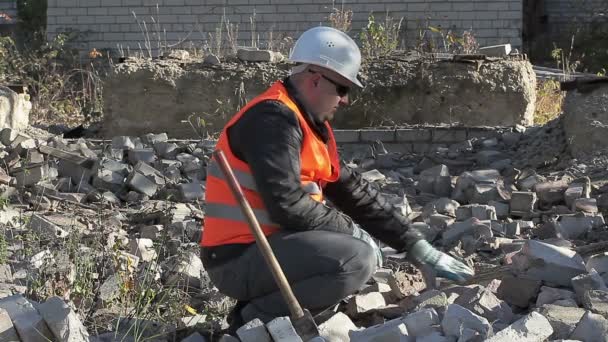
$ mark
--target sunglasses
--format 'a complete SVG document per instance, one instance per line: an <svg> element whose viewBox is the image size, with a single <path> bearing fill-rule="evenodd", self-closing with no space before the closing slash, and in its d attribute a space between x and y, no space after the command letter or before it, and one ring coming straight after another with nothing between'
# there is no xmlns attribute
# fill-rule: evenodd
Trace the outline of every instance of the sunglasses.
<svg viewBox="0 0 608 342"><path fill-rule="evenodd" d="M314 70L309 70L309 72L313 73L317 73L319 74L326 80L334 85L336 89L336 93L341 97L342 97L346 96L349 92L350 91L350 87L342 85L331 79L319 72Z"/></svg>

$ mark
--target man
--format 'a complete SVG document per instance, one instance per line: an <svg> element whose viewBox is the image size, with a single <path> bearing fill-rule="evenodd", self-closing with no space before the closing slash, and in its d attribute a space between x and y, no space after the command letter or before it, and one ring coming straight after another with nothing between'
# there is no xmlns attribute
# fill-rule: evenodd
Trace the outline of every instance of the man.
<svg viewBox="0 0 608 342"><path fill-rule="evenodd" d="M343 32L327 27L316 27L303 33L294 46L290 59L297 64L289 77L272 85L267 91L250 102L227 123L221 134L216 147L225 153L298 300L314 314L325 309L361 288L381 262L381 253L368 233L398 251L408 251L408 256L413 260L431 265L438 271L438 275L460 281L474 274L470 268L453 258L433 248L381 194L379 190L339 160L333 133L329 123L339 107L348 104L348 92L353 87L364 87L357 78L361 61L360 52L355 42ZM289 311L259 250L245 218L215 161L211 159L208 169L205 221L201 243L201 254L204 265L215 286L224 294L239 301L231 314L232 324L237 326L254 318L267 322L276 317L289 315Z"/></svg>

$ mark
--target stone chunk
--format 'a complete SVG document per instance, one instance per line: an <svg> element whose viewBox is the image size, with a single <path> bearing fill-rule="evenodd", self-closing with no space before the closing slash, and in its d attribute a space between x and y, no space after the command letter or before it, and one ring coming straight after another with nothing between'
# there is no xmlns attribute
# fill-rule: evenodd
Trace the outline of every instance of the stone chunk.
<svg viewBox="0 0 608 342"><path fill-rule="evenodd" d="M537 199L536 193L532 192L526 192L514 191L511 196L510 205L511 214L513 215L524 216L534 211Z"/></svg>
<svg viewBox="0 0 608 342"><path fill-rule="evenodd" d="M45 217L37 213L33 213L31 217L29 224L30 229L34 231L44 235L48 237L59 238L65 238L70 234L49 220Z"/></svg>
<svg viewBox="0 0 608 342"><path fill-rule="evenodd" d="M521 251L512 257L514 269L518 272L525 275L526 278L549 282L566 287L570 286L572 278L586 272L584 260L577 253L569 249L552 245L538 241L532 240L527 240Z"/></svg>
<svg viewBox="0 0 608 342"><path fill-rule="evenodd" d="M594 313L602 315L605 317L608 317L608 292L604 291L594 290L589 290L585 292L582 301L583 307L589 310Z"/></svg>
<svg viewBox="0 0 608 342"><path fill-rule="evenodd" d="M419 311L411 313L403 319L403 323L406 325L409 336L416 337L423 336L433 331L433 326L440 324L439 317L437 313L434 309L430 308L428 309L423 309Z"/></svg>
<svg viewBox="0 0 608 342"><path fill-rule="evenodd" d="M572 279L572 286L576 294L578 301L582 302L585 292L589 290L593 290L608 291L608 288L605 283L601 276L595 270L591 270L588 274L582 274Z"/></svg>
<svg viewBox="0 0 608 342"><path fill-rule="evenodd" d="M461 335L462 329L470 329L478 333L482 339L484 339L492 335L492 327L488 321L484 318L475 314L459 305L455 304L450 304L447 309L443 319L441 325L446 336L450 337L458 337Z"/></svg>
<svg viewBox="0 0 608 342"><path fill-rule="evenodd" d="M60 297L51 297L41 304L38 309L48 326L59 342L89 342L89 334L77 315Z"/></svg>
<svg viewBox="0 0 608 342"><path fill-rule="evenodd" d="M130 137L126 136L116 136L112 138L112 140L111 144L113 149L128 150L135 149L135 146L133 142Z"/></svg>
<svg viewBox="0 0 608 342"><path fill-rule="evenodd" d="M490 322L500 321L507 324L511 323L513 319L513 314L511 309L508 304L498 298L488 289L481 286L475 286L458 297L454 303L468 309L474 313L486 318Z"/></svg>
<svg viewBox="0 0 608 342"><path fill-rule="evenodd" d="M347 308L349 315L354 316L367 312L371 310L381 308L387 305L384 297L381 293L375 292L362 295L358 295L352 298L349 302Z"/></svg>
<svg viewBox="0 0 608 342"><path fill-rule="evenodd" d="M365 342L396 341L411 342L415 340L410 338L405 324L401 318L397 318L383 324L379 324L360 331L353 331L351 334L351 341L356 342Z"/></svg>
<svg viewBox="0 0 608 342"><path fill-rule="evenodd" d="M545 286L542 286L540 294L539 294L536 302L536 306L540 307L547 304L552 304L557 301L562 300L573 300L575 297L575 293L571 291L563 289L554 288Z"/></svg>
<svg viewBox="0 0 608 342"><path fill-rule="evenodd" d="M533 187L538 197L539 201L545 204L556 204L562 202L564 199L564 194L567 189L569 185L566 180L559 180L561 181L549 182L538 183Z"/></svg>
<svg viewBox="0 0 608 342"><path fill-rule="evenodd" d="M154 243L151 239L141 238L139 239L131 239L129 242L130 253L142 259L142 261L147 262L154 260L158 256L154 248Z"/></svg>
<svg viewBox="0 0 608 342"><path fill-rule="evenodd" d="M201 201L205 199L205 191L204 186L200 183L185 183L183 184L179 184L178 187L180 192L181 200L185 202L195 201L197 200Z"/></svg>
<svg viewBox="0 0 608 342"><path fill-rule="evenodd" d="M485 342L511 342L515 341L520 342L543 342L551 336L553 332L553 328L547 318L536 312L531 312L531 313L517 321L487 340Z"/></svg>
<svg viewBox="0 0 608 342"><path fill-rule="evenodd" d="M597 200L594 198L581 198L574 200L574 201L572 205L572 210L575 211L579 211L589 213L597 213L598 211L598 207Z"/></svg>
<svg viewBox="0 0 608 342"><path fill-rule="evenodd" d="M237 334L239 338L242 342L273 342L263 322L258 319L254 319L241 327L237 330Z"/></svg>
<svg viewBox="0 0 608 342"><path fill-rule="evenodd" d="M606 341L608 334L608 320L604 317L600 315L589 312L586 312L576 326L573 332L568 338L588 342L595 342Z"/></svg>
<svg viewBox="0 0 608 342"><path fill-rule="evenodd" d="M9 315L18 334L22 341L27 342L31 341L33 342L52 341L54 338L43 318L29 300L20 295L14 295L12 296L0 299L0 309L4 309Z"/></svg>
<svg viewBox="0 0 608 342"><path fill-rule="evenodd" d="M557 223L557 229L560 233L564 239L576 239L582 237L586 234L592 230L594 223L594 218L589 216L561 216Z"/></svg>
<svg viewBox="0 0 608 342"><path fill-rule="evenodd" d="M328 341L345 342L350 342L350 337L349 335L351 331L357 330L357 328L348 316L341 312L338 312L318 327L320 335Z"/></svg>
<svg viewBox="0 0 608 342"><path fill-rule="evenodd" d="M14 327L10 317L7 311L3 309L0 309L0 341L15 342L19 342L20 340Z"/></svg>
<svg viewBox="0 0 608 342"><path fill-rule="evenodd" d="M483 54L489 57L504 57L508 56L511 52L511 44L503 44L499 45L495 45L483 47L478 48L478 53Z"/></svg>
<svg viewBox="0 0 608 342"><path fill-rule="evenodd" d="M517 306L521 308L526 308L535 301L541 285L541 280L535 280L511 277L504 277L498 289L497 294L498 298L501 298L511 305Z"/></svg>
<svg viewBox="0 0 608 342"><path fill-rule="evenodd" d="M278 317L266 324L266 328L272 337L274 341L297 342L302 342L302 339L298 335L295 330L293 326L289 317Z"/></svg>
<svg viewBox="0 0 608 342"><path fill-rule="evenodd" d="M569 338L575 327L585 313L585 310L580 308L568 307L553 305L545 305L538 309L538 312L548 319L554 331L553 338L558 339L565 339Z"/></svg>
<svg viewBox="0 0 608 342"><path fill-rule="evenodd" d="M130 163L134 165L140 162L144 162L148 164L154 164L157 159L154 149L146 148L148 149L133 149L128 152L128 159Z"/></svg>
<svg viewBox="0 0 608 342"><path fill-rule="evenodd" d="M260 62L275 63L282 60L282 54L268 50L259 50L256 48L242 48L237 50L237 58L242 61L249 62Z"/></svg>

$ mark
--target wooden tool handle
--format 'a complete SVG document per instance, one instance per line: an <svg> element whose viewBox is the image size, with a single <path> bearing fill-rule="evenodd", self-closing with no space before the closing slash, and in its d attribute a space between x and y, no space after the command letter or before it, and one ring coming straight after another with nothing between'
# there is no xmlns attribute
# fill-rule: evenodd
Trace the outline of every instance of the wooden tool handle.
<svg viewBox="0 0 608 342"><path fill-rule="evenodd" d="M223 152L217 149L213 154L230 187L233 194L238 201L241 208L248 221L249 225L264 258L288 306L292 316L296 318L300 318L304 316L304 312L296 298L269 244L267 239L262 230L249 203L244 195L232 170Z"/></svg>

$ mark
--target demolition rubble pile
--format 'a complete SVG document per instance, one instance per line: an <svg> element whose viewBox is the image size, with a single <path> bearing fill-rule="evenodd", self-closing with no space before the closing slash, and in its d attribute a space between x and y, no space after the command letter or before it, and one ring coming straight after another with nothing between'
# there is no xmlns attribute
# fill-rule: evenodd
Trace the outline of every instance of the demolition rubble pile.
<svg viewBox="0 0 608 342"><path fill-rule="evenodd" d="M344 149L343 157L367 179L377 184L432 243L475 268L478 275L467 284L456 284L424 274L406 261L406 256L384 246L385 268L378 270L365 288L318 316L321 334L330 341L514 341L550 341L557 340L604 341L608 333L608 246L603 241L608 235L602 212L608 208L608 177L605 165L585 164L568 157L559 120L542 127L516 128L493 137L473 139L451 145L434 147L430 153L419 155L388 152L380 141L358 150ZM170 141L165 134L150 134L139 137L116 136L112 141L67 141L57 137L38 140L6 128L0 135L5 173L0 176L2 198L6 198L0 221L5 228L6 262L0 270L0 341L40 341L35 333L57 341L113 341L136 331L155 341L300 341L287 316L265 324L255 319L238 329L237 336L216 334L227 325L222 317L201 314L230 303L211 285L196 250L204 217L205 166L215 142ZM162 293L164 285L183 289L191 310L176 310L184 317L173 323L155 321L135 307L124 307L124 293L133 288L140 294L152 289ZM91 254L93 262L91 281L97 295L83 299L83 256ZM25 249L33 233L37 238L37 250ZM99 247L90 241L102 241Z"/></svg>

